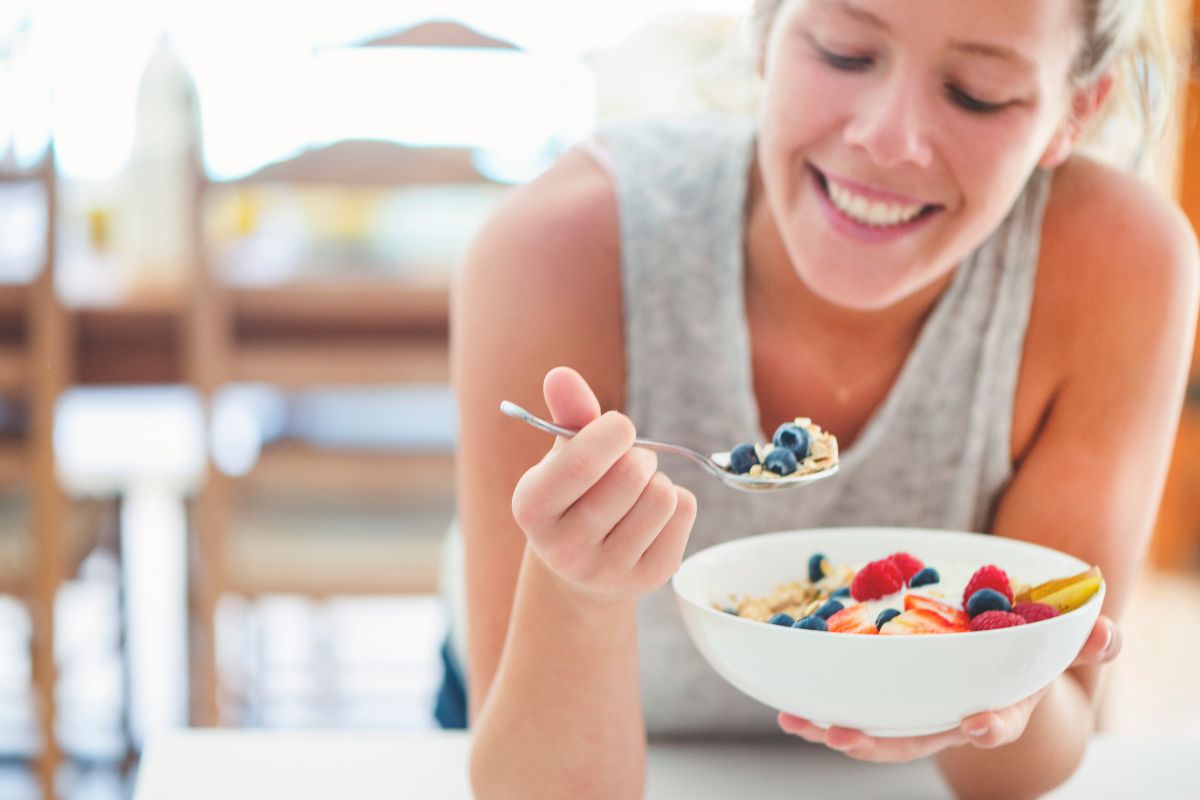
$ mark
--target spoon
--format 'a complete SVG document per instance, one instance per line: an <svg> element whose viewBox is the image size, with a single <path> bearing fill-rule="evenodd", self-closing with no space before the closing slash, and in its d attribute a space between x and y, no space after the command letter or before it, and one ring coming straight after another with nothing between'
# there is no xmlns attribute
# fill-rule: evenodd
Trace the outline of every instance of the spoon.
<svg viewBox="0 0 1200 800"><path fill-rule="evenodd" d="M797 488L831 476L839 470L837 464L817 472L771 477L753 477L749 473L736 474L728 470L730 459L730 452L720 452L707 456L695 450L682 446L638 437L634 439L634 444L649 449L681 456L691 459L727 485L738 490L752 492L767 491ZM500 410L505 414L546 432L569 438L577 434L579 430L566 428L547 421L508 401L501 401Z"/></svg>

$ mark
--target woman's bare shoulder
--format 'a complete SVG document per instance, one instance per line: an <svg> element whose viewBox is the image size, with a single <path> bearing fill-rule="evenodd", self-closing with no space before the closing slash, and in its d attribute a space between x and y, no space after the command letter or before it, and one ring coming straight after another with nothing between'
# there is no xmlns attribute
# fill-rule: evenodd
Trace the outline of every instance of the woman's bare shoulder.
<svg viewBox="0 0 1200 800"><path fill-rule="evenodd" d="M540 378L548 368L565 363L578 369L597 390L606 407L617 407L620 387L613 379L623 374L620 263L620 241L614 185L605 170L580 151L569 151L541 176L516 190L503 200L478 233L455 283L454 312L458 334L473 337L468 341L459 340L457 349L473 351L483 359L505 355L506 375L541 386Z"/></svg>
<svg viewBox="0 0 1200 800"><path fill-rule="evenodd" d="M601 282L611 278L619 263L619 237L614 185L606 172L590 158L577 150L567 152L543 174L531 182L514 190L496 209L479 233L468 260L468 267L479 280L494 277L521 284L529 291L570 294L579 292L580 283Z"/></svg>
<svg viewBox="0 0 1200 800"><path fill-rule="evenodd" d="M1106 332L1130 342L1151 340L1194 304L1198 282L1197 235L1181 209L1169 197L1137 177L1082 157L1072 158L1056 171L1044 219L1038 287L1044 307L1054 313L1074 343L1098 342Z"/></svg>

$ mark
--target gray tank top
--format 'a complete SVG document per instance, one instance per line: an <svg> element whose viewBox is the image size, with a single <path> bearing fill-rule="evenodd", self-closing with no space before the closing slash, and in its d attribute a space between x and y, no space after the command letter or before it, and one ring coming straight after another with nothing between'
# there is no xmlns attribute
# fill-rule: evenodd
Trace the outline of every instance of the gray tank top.
<svg viewBox="0 0 1200 800"><path fill-rule="evenodd" d="M686 554L738 537L777 530L871 524L989 531L996 500L1011 477L1010 435L1015 391L1030 308L1049 173L1036 170L1003 223L959 268L924 324L894 386L853 443L840 454L840 474L803 490L764 496L734 492L685 460L665 457L659 463L674 481L696 493L699 509ZM626 367L626 412L643 436L684 444L706 452L748 441L769 441L770 431L762 430L754 394L743 290L744 209L755 136L754 124L741 118L707 115L625 123L602 130L600 137L616 188L621 238ZM705 663L686 635L669 584L639 603L639 644L643 700L648 733L655 736L779 735L774 712L733 689Z"/></svg>

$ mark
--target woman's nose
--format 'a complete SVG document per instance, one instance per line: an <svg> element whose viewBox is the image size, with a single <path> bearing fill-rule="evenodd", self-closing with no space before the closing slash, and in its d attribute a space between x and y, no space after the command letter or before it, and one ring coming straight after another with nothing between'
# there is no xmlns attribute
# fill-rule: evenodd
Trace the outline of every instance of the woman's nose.
<svg viewBox="0 0 1200 800"><path fill-rule="evenodd" d="M927 133L926 113L917 88L912 81L905 81L902 76L893 76L879 85L877 91L865 96L844 132L844 140L849 146L862 148L878 165L891 167L906 163L921 167L928 167L932 160L932 150Z"/></svg>

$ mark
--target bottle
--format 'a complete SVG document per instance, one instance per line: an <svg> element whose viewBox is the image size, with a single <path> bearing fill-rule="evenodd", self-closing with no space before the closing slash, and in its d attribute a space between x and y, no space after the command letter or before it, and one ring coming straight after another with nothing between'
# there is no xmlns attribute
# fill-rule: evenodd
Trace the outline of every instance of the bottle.
<svg viewBox="0 0 1200 800"><path fill-rule="evenodd" d="M166 33L160 37L144 69L137 94L133 149L128 163L121 221L124 230L121 239L128 267L127 285L134 292L181 285L192 258L192 219L194 212L194 185L199 164L200 132L198 103L195 85Z"/></svg>

